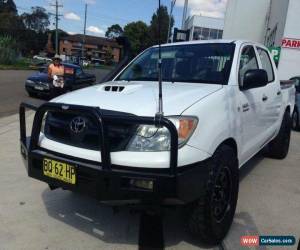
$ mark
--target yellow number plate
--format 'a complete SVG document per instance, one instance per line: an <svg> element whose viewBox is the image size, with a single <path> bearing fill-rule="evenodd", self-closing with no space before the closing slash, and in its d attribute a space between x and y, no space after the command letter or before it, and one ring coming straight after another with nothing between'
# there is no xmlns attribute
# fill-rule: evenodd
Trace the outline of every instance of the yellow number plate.
<svg viewBox="0 0 300 250"><path fill-rule="evenodd" d="M76 182L76 176L75 167L66 163L59 162L54 160L46 159L46 157L43 161L43 171L44 175L50 177L50 178L54 178L67 183L71 184L75 184Z"/></svg>

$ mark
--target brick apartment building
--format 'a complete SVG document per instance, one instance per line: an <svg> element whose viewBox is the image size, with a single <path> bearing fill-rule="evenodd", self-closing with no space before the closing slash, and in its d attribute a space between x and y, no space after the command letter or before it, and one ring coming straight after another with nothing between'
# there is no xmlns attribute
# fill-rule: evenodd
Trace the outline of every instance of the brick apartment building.
<svg viewBox="0 0 300 250"><path fill-rule="evenodd" d="M109 39L100 37L91 36L87 35L85 39L84 53L86 58L90 60L94 60L96 59L101 61L106 62L109 55L113 56L112 57L112 61L116 63L120 62L121 52L122 47L114 40ZM83 37L83 35L78 34L76 35L71 35L64 37L60 38L60 54L69 57L81 57Z"/></svg>

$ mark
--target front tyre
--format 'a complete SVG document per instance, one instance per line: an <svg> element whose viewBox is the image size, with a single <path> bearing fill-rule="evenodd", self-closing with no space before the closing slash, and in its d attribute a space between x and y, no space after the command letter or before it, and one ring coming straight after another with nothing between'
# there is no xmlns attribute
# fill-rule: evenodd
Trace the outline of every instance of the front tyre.
<svg viewBox="0 0 300 250"><path fill-rule="evenodd" d="M210 164L209 162L210 171L206 189L201 197L195 202L189 206L188 215L188 230L203 243L211 245L219 245L228 232L232 223L235 212L238 197L239 181L239 173L237 156L232 148L226 145L221 145L216 151L212 157Z"/></svg>
<svg viewBox="0 0 300 250"><path fill-rule="evenodd" d="M283 120L278 134L269 144L268 147L268 156L275 159L283 159L287 156L289 149L291 133L292 121L290 114L290 113L287 109L284 114Z"/></svg>

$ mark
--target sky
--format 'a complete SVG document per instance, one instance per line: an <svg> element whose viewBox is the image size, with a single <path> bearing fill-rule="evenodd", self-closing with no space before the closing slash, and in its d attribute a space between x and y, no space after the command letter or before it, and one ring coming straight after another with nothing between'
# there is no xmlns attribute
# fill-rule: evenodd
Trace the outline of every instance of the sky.
<svg viewBox="0 0 300 250"><path fill-rule="evenodd" d="M58 0L59 4L64 6L58 10L61 15L59 23L59 28L64 30L71 34L79 33L83 33L84 25L84 8L86 2L88 4L87 25L87 35L104 36L107 28L113 24L118 23L123 27L129 22L141 20L149 24L152 16L158 6L158 0ZM189 0L189 15L195 15L193 14L222 18L224 15L227 0ZM55 8L50 5L55 3L55 0L15 0L19 13L30 12L32 6L39 6L43 7L49 12L55 13ZM175 26L180 28L181 26L184 0L177 0L173 13L175 20ZM170 7L171 0L161 0L161 4ZM51 28L54 28L54 19L52 16L51 23Z"/></svg>

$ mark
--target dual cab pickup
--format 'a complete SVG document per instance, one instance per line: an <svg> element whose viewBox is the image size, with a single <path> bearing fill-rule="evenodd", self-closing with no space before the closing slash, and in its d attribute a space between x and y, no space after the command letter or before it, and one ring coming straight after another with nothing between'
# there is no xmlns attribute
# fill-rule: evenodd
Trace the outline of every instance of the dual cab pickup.
<svg viewBox="0 0 300 250"><path fill-rule="evenodd" d="M239 169L257 153L267 145L269 157L284 159L288 153L291 131L291 117L295 103L295 88L291 85L281 86L274 63L267 49L261 45L253 42L216 40L178 43L163 45L161 49L162 61L162 85L164 116L155 116L158 104L158 47L151 47L138 56L111 81L66 94L40 106L36 112L31 137L26 137L25 124L25 107L34 108L27 104L22 104L20 110L21 132L21 150L30 177L46 182L52 188L59 187L92 195L102 201L124 204L163 205L186 205L188 229L205 243L219 244L227 233L232 223L238 198L239 180Z"/></svg>

